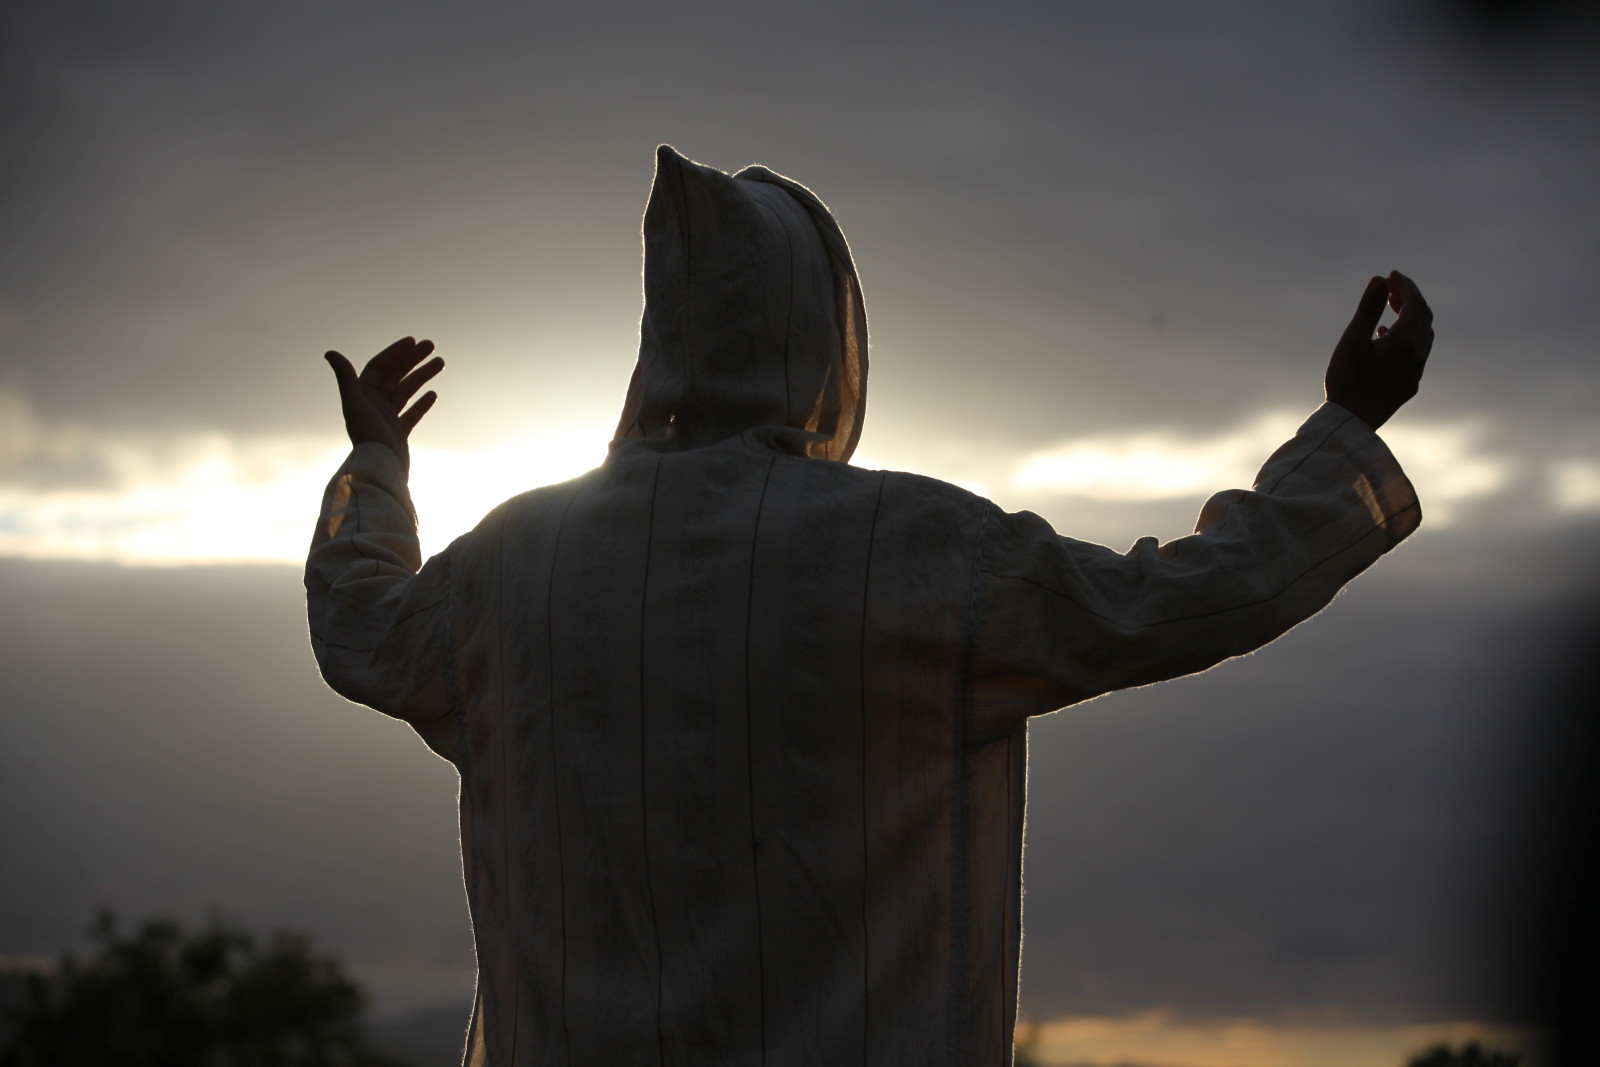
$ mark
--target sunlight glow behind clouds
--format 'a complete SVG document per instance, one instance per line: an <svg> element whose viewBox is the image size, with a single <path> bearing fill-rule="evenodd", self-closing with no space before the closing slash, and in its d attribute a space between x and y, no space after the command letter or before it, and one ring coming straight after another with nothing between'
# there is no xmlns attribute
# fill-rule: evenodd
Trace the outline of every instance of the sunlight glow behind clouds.
<svg viewBox="0 0 1600 1067"><path fill-rule="evenodd" d="M346 445L327 439L242 442L216 435L191 438L159 447L92 441L97 457L112 474L110 485L56 488L0 483L0 555L40 559L106 560L137 565L243 562L303 562L324 487L347 453ZM492 507L515 493L570 478L598 464L604 455L610 427L574 425L554 429L473 454L416 447L412 459L412 493L420 518L419 534L425 558L471 528Z"/></svg>
<svg viewBox="0 0 1600 1067"><path fill-rule="evenodd" d="M1561 512L1589 512L1600 511L1600 463L1586 460L1563 460L1551 464L1549 469L1550 485L1554 506Z"/></svg>
<svg viewBox="0 0 1600 1067"><path fill-rule="evenodd" d="M443 549L451 540L474 527L484 514L508 498L534 488L569 480L599 465L604 460L614 427L600 423L563 426L521 437L508 444L472 454L417 448L412 456L412 494L419 518L419 531L424 557Z"/></svg>
<svg viewBox="0 0 1600 1067"><path fill-rule="evenodd" d="M1046 489L1103 500L1160 500L1249 484L1262 461L1272 450L1292 435L1301 418L1292 414L1270 413L1224 435L1207 440L1193 440L1162 432L1096 436L1073 439L1024 459L1012 480L1019 490Z"/></svg>
<svg viewBox="0 0 1600 1067"><path fill-rule="evenodd" d="M325 484L347 451L332 438L245 439L208 435L140 443L99 437L81 428L40 427L20 418L12 423L0 464L0 555L147 564L302 561ZM1291 435L1301 415L1266 412L1223 433L1201 439L1158 430L1077 438L1025 457L980 449L946 471L931 451L922 470L981 493L989 485L1110 502L1169 500L1249 485L1261 461ZM503 500L526 490L572 478L602 462L611 431L607 425L574 422L471 453L418 446L413 452L412 488L424 558L441 549ZM1507 490L1522 461L1491 450L1482 421L1399 423L1383 433L1418 489L1430 525L1448 524L1458 518L1463 504ZM1553 457L1546 460L1552 516L1600 508L1600 466L1586 460ZM52 468L98 472L95 477L51 479Z"/></svg>
<svg viewBox="0 0 1600 1067"><path fill-rule="evenodd" d="M1147 501L1169 499L1251 485L1263 460L1293 434L1303 415L1282 411L1262 414L1222 434L1207 438L1186 437L1164 431L1076 438L1023 458L1012 483L1019 490L1046 490L1104 501ZM1487 452L1481 442L1488 428L1475 418L1422 424L1398 419L1381 433L1416 486L1430 525L1454 522L1464 501L1494 494L1506 488L1517 465L1511 458Z"/></svg>
<svg viewBox="0 0 1600 1067"><path fill-rule="evenodd" d="M0 554L36 558L103 560L140 564L208 562L275 562L304 557L322 486L346 450L328 443L284 442L247 448L221 436L186 440L161 454L125 446L103 448L103 457L113 473L114 485L54 488L0 486Z"/></svg>

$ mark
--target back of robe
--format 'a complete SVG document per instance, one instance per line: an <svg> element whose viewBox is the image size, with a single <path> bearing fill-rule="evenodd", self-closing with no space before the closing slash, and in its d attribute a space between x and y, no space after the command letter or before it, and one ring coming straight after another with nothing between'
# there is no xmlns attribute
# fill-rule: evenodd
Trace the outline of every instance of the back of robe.
<svg viewBox="0 0 1600 1067"><path fill-rule="evenodd" d="M480 957L479 1002L472 1040L486 1063L658 1064L972 1064L1008 1056L1015 1003L1024 736L1020 725L995 737L975 737L961 709L979 526L991 505L941 482L791 456L750 434L686 452L630 441L587 477L511 500L450 551L459 601L452 607L460 708L464 861Z"/></svg>

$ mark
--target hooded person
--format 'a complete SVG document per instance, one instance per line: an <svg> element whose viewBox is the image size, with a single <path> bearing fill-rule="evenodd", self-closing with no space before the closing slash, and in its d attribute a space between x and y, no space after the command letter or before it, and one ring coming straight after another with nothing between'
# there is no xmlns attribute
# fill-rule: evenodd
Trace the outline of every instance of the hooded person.
<svg viewBox="0 0 1600 1067"><path fill-rule="evenodd" d="M757 166L729 175L661 148L644 222L645 296L638 361L608 458L589 474L509 499L423 567L406 486L405 439L418 414L398 414L438 361L414 371L432 347L406 339L373 360L361 376L335 359L355 447L327 491L306 571L311 642L325 680L344 696L404 720L460 773L461 848L479 969L467 1064L931 1066L1009 1063L1017 1003L1028 720L1106 692L1194 672L1258 647L1320 610L1344 584L1416 528L1420 514L1409 482L1366 420L1329 402L1266 462L1253 490L1226 491L1206 504L1195 534L1161 545L1143 538L1126 554L1057 535L1045 522L934 479L849 465L866 410L867 334L861 291L844 236L826 207L805 187Z"/></svg>

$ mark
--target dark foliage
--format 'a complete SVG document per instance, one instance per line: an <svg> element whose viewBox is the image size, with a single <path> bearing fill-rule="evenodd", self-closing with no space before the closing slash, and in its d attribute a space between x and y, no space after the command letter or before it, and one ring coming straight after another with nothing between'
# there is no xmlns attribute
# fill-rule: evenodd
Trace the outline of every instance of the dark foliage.
<svg viewBox="0 0 1600 1067"><path fill-rule="evenodd" d="M111 913L101 913L92 928L97 950L85 961L66 955L53 973L29 975L22 1002L1 1032L12 1036L0 1056L0 1067L406 1067L402 1062L372 1049L360 1026L366 996L333 956L316 951L309 936L279 931L260 942L250 933L215 917L193 932L172 921L148 921L135 933L122 935Z"/></svg>
<svg viewBox="0 0 1600 1067"><path fill-rule="evenodd" d="M1442 1044L1430 1047L1415 1055L1408 1062L1406 1067L1518 1067L1521 1056L1481 1046L1478 1042L1469 1042L1458 1049Z"/></svg>

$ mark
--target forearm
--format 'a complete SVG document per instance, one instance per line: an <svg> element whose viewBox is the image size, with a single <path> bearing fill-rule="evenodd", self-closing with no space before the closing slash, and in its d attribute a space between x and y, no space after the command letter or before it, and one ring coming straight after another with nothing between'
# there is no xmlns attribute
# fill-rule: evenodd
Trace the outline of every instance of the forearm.
<svg viewBox="0 0 1600 1067"><path fill-rule="evenodd" d="M1001 516L986 557L976 675L999 680L986 685L996 701L1030 700L1040 712L1107 692L1191 673L1264 645L1323 608L1342 586L1414 529L1421 517L1413 490L1387 449L1366 424L1335 405L1324 405L1264 465L1253 489L1218 493L1205 504L1194 534L1163 544L1144 537L1127 554L1058 536L1037 516Z"/></svg>
<svg viewBox="0 0 1600 1067"><path fill-rule="evenodd" d="M413 577L421 565L415 518L402 465L391 449L376 443L357 444L328 484L307 561L306 582L313 637L321 637L319 624L340 595L353 595L371 600L375 591L401 584Z"/></svg>
<svg viewBox="0 0 1600 1067"><path fill-rule="evenodd" d="M415 518L399 458L384 445L365 443L355 447L327 488L305 571L309 630L314 653L327 684L346 697L404 719L430 718L442 711L434 675L441 674L440 620L448 602L448 581L443 569L423 580Z"/></svg>
<svg viewBox="0 0 1600 1067"><path fill-rule="evenodd" d="M1264 464L1251 490L1219 493L1203 506L1194 534L1158 547L1151 590L1170 588L1170 601L1156 595L1140 605L1142 627L1160 642L1193 643L1218 660L1255 649L1320 611L1348 582L1412 532L1420 522L1420 507L1412 486L1389 451L1365 421L1335 404L1325 404ZM1134 550L1156 548L1150 539ZM1163 628L1175 631L1171 639L1159 634Z"/></svg>

